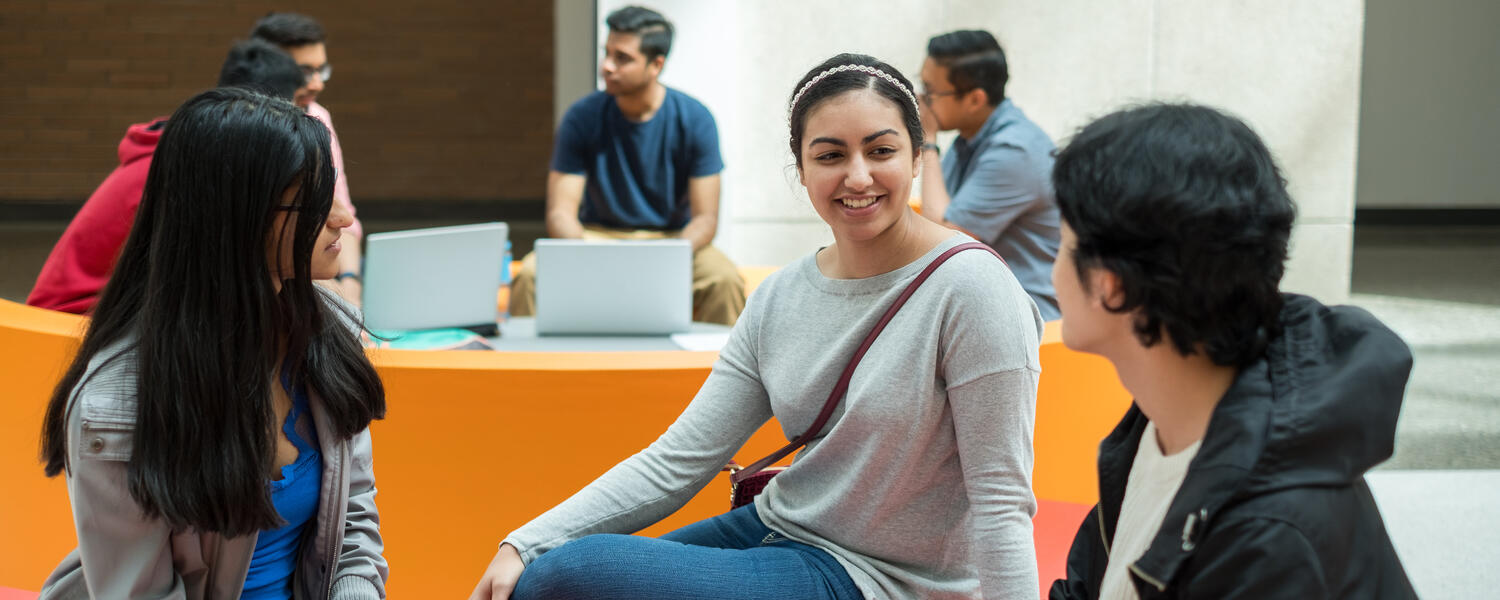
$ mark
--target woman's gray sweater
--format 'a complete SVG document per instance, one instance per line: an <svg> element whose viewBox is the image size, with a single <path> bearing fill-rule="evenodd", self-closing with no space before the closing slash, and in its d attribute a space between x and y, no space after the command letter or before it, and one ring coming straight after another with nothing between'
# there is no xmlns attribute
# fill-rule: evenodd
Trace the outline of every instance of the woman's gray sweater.
<svg viewBox="0 0 1500 600"><path fill-rule="evenodd" d="M1004 264L984 251L959 252L936 271L908 301L868 351L852 378L846 397L822 431L755 501L764 524L795 540L822 548L838 559L868 598L1035 598L1038 588L1031 519L1036 507L1030 484L1041 319L1034 305ZM542 553L586 534L636 532L675 512L711 480L747 439L774 414L789 440L809 427L856 347L910 280L943 251L971 238L955 234L912 263L888 273L853 281L825 278L811 254L772 275L755 291L701 390L675 423L652 445L614 467L584 489L506 537L528 563Z"/></svg>

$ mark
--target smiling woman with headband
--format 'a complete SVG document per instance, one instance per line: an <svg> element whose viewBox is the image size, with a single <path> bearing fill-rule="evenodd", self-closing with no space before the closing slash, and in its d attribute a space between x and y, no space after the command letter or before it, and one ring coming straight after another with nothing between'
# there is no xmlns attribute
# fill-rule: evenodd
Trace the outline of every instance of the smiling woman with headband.
<svg viewBox="0 0 1500 600"><path fill-rule="evenodd" d="M789 106L791 151L809 200L836 240L772 275L755 291L699 394L665 434L564 502L506 537L473 598L1035 598L1038 588L1032 537L1031 446L1042 320L1004 263L973 239L916 215L908 206L923 131L911 85L897 70L868 56L843 54L815 67L797 84ZM774 415L801 453L751 503L655 539L627 535L672 514L704 487L748 438Z"/></svg>

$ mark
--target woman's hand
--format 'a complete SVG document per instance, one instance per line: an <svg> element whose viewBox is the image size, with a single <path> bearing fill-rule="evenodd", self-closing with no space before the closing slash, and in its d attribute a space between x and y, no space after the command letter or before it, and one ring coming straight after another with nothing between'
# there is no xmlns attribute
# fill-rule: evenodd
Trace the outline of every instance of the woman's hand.
<svg viewBox="0 0 1500 600"><path fill-rule="evenodd" d="M501 545L472 594L469 600L508 600L525 566L517 550L511 544L506 543Z"/></svg>

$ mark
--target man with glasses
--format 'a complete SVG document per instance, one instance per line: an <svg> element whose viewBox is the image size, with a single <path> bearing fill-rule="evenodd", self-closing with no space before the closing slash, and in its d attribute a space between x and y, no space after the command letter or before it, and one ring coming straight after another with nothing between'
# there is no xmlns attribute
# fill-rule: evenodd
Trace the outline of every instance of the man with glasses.
<svg viewBox="0 0 1500 600"><path fill-rule="evenodd" d="M332 74L332 66L327 57L325 32L316 20L302 14L273 12L258 21L250 33L252 38L266 41L279 47L295 60L305 77L304 85L295 92L293 102L327 125L331 134L332 158L336 170L335 199L352 215L356 214L350 198L341 147L329 111L316 101ZM342 250L339 255L340 271L332 286L342 297L358 306L363 285L360 277L362 225L356 217L351 225L343 230L341 241Z"/></svg>
<svg viewBox="0 0 1500 600"><path fill-rule="evenodd" d="M1050 180L1055 146L1050 138L1004 95L1009 71L1003 50L990 33L978 30L961 30L932 37L920 72L925 140L936 140L937 130L957 130L959 135L945 156L934 142L923 144L922 214L936 222L964 232L993 248L1004 258L1046 321L1060 318L1050 273L1059 246L1059 214Z"/></svg>

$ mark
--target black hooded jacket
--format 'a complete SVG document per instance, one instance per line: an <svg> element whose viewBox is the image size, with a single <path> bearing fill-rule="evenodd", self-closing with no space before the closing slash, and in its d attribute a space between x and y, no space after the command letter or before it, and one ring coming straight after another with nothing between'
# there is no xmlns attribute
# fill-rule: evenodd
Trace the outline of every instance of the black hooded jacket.
<svg viewBox="0 0 1500 600"><path fill-rule="evenodd" d="M1394 550L1363 474L1392 454L1395 428L1412 361L1405 343L1365 311L1351 307L1327 307L1305 296L1286 295L1281 317L1283 331L1260 361L1242 370L1215 409L1201 446L1146 553L1130 565L1131 579L1142 600L1161 598L1415 598L1415 593ZM1057 580L1050 589L1051 600L1098 598L1130 471L1147 419L1134 405L1100 446L1098 466L1101 501L1081 526L1069 553L1065 580Z"/></svg>

